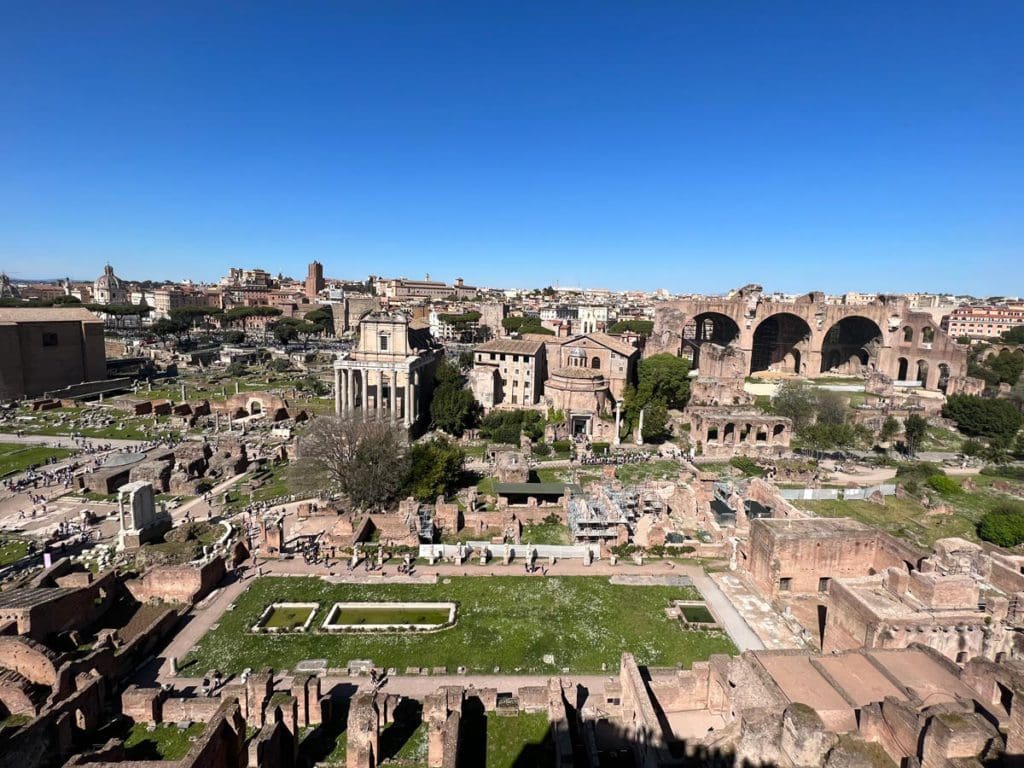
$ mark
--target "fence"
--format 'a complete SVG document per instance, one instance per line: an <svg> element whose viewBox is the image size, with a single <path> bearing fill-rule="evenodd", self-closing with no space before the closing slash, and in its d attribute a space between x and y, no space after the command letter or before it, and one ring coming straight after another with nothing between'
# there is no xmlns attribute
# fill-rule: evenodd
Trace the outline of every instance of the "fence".
<svg viewBox="0 0 1024 768"><path fill-rule="evenodd" d="M783 498L789 500L863 500L878 492L883 496L893 496L896 492L896 484L883 484L865 488L784 488L779 490Z"/></svg>
<svg viewBox="0 0 1024 768"><path fill-rule="evenodd" d="M518 544L494 544L483 541L469 541L462 544L420 544L418 557L426 559L432 556L443 559L455 557L459 551L459 546L463 547L463 555L468 558L479 557L482 550L487 550L491 559L503 559L507 547L513 559L527 559L533 551L538 559L554 558L559 559L583 559L588 549L592 552L594 559L598 559L600 547L596 544L566 545Z"/></svg>

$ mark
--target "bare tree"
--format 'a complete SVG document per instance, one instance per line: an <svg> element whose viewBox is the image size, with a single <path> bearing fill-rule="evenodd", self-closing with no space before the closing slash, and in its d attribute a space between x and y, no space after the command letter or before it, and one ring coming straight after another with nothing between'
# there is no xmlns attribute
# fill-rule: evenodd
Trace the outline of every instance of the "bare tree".
<svg viewBox="0 0 1024 768"><path fill-rule="evenodd" d="M396 500L406 485L408 477L408 448L403 430L385 421L364 421L350 417L327 416L314 419L300 438L297 447L297 459L292 466L290 478L296 490L310 495L342 492L358 510L383 509Z"/></svg>

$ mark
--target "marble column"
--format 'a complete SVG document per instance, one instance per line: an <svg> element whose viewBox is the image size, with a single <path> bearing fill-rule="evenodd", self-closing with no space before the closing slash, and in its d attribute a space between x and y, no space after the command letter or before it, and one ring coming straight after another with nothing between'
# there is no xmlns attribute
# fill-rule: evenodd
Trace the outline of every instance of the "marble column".
<svg viewBox="0 0 1024 768"><path fill-rule="evenodd" d="M340 369L335 368L334 372L335 402L335 413L340 416L343 413L342 408L342 394L341 389L342 373Z"/></svg>
<svg viewBox="0 0 1024 768"><path fill-rule="evenodd" d="M407 375L405 390L405 397L403 405L403 413L406 427L411 427L413 423L412 411L413 401L413 373L410 371Z"/></svg>
<svg viewBox="0 0 1024 768"><path fill-rule="evenodd" d="M389 373L389 401L390 419L393 424L397 421L398 410L397 403L398 388L397 371L393 371Z"/></svg>
<svg viewBox="0 0 1024 768"><path fill-rule="evenodd" d="M620 445L621 414L621 402L617 400L615 402L615 432L613 438L613 445Z"/></svg>
<svg viewBox="0 0 1024 768"><path fill-rule="evenodd" d="M361 385L361 406L363 417L365 420L368 410L368 391L367 370L364 369L360 371Z"/></svg>

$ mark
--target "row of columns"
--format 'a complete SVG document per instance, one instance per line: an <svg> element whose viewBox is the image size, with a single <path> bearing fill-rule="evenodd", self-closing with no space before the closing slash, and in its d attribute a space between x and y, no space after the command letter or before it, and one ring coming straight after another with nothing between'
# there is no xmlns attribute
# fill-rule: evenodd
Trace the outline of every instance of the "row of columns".
<svg viewBox="0 0 1024 768"><path fill-rule="evenodd" d="M420 371L410 371L406 374L404 384L399 385L399 372L357 368L345 369L335 368L335 411L338 416L354 413L358 405L365 419L370 415L369 398L370 378L372 373L377 373L376 394L373 409L380 415L385 411L389 412L391 420L395 423L401 414L405 427L410 427L420 419L419 402ZM404 389L403 395L399 399L399 389ZM384 397L385 388L389 397Z"/></svg>

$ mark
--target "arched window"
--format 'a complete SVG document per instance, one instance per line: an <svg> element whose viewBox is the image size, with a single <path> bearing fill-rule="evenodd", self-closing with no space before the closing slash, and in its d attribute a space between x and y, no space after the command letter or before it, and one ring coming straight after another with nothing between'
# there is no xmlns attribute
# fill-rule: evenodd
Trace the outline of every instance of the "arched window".
<svg viewBox="0 0 1024 768"><path fill-rule="evenodd" d="M600 369L600 358L596 356L591 359L591 369Z"/></svg>
<svg viewBox="0 0 1024 768"><path fill-rule="evenodd" d="M906 326L903 330L903 341L906 343L913 343L913 338L914 332L912 327Z"/></svg>
<svg viewBox="0 0 1024 768"><path fill-rule="evenodd" d="M931 344L934 340L934 330L930 327L925 327L922 332L922 339L923 343Z"/></svg>

